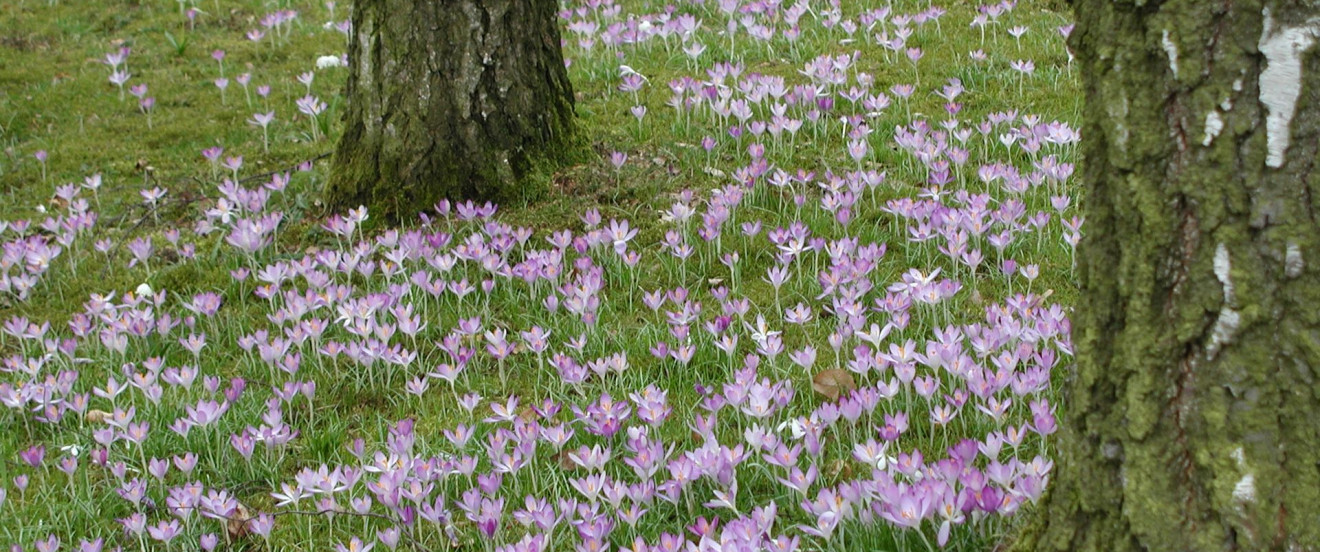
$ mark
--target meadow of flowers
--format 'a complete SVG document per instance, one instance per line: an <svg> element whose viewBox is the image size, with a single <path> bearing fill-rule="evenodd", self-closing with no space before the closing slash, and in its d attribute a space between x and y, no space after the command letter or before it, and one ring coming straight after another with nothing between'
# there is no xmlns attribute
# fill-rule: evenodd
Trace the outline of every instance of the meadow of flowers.
<svg viewBox="0 0 1320 552"><path fill-rule="evenodd" d="M0 84L14 93L0 103L0 187L7 196L0 208L0 540L14 550L250 550L729 551L990 549L1049 486L1060 382L1072 361L1068 319L1075 248L1082 229L1074 172L1079 133L1066 18L1032 2L776 0L565 1L560 16L582 124L602 155L555 178L556 198L524 206L444 200L401 228L384 227L365 208L322 216L315 201L337 129L349 8L328 2L230 0L110 1L103 15L53 1L19 3L0 27L24 30L0 38Z"/></svg>

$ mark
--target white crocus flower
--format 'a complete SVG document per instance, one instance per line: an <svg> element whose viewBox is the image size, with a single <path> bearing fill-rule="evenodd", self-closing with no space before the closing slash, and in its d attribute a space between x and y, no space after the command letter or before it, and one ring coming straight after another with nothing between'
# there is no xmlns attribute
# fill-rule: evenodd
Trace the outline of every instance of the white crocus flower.
<svg viewBox="0 0 1320 552"><path fill-rule="evenodd" d="M327 55L325 56L321 56L317 58L316 65L317 69L323 69L336 67L340 67L344 65L342 57L333 55Z"/></svg>

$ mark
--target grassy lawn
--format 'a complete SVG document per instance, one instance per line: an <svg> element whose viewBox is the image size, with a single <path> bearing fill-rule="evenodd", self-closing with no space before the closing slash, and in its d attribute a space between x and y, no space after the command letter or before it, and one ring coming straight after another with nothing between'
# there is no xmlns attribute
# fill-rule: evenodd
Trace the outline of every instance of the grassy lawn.
<svg viewBox="0 0 1320 552"><path fill-rule="evenodd" d="M761 2L711 1L566 1L561 19L580 125L600 157L554 174L547 194L520 205L441 204L403 228L387 228L367 212L325 213L318 201L339 127L346 69L329 62L346 51L348 3L236 0L100 2L0 0L0 418L0 541L30 550L194 549L626 550L807 550L990 549L1014 529L1048 482L1058 384L1072 362L1067 317L1074 296L1073 249L1081 222L1074 176L1080 99L1062 34L1070 21L1041 1L983 5L959 0Z"/></svg>

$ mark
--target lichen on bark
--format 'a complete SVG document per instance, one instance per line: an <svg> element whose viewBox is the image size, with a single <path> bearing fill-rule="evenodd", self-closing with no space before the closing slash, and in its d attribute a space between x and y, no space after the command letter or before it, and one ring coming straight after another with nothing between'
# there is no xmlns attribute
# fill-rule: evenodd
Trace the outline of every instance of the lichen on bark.
<svg viewBox="0 0 1320 552"><path fill-rule="evenodd" d="M1071 39L1086 93L1082 168L1087 231L1078 255L1082 295L1072 326L1079 363L1065 381L1065 407L1055 479L1034 518L1012 543L1017 550L1316 550L1320 545L1320 276L1311 260L1320 255L1319 189L1313 170L1320 143L1320 58L1314 50L1298 51L1296 109L1285 126L1287 150L1271 157L1267 71L1274 59L1260 50L1278 33L1308 25L1320 15L1314 4L1273 0L1073 0L1077 24ZM1169 52L1177 51L1176 75Z"/></svg>
<svg viewBox="0 0 1320 552"><path fill-rule="evenodd" d="M397 220L426 209L442 198L469 198L507 202L534 197L549 172L580 150L573 122L573 92L563 63L555 0L359 0L354 3L345 129L335 151L332 174L325 191L326 207L335 212L366 204L374 215Z"/></svg>

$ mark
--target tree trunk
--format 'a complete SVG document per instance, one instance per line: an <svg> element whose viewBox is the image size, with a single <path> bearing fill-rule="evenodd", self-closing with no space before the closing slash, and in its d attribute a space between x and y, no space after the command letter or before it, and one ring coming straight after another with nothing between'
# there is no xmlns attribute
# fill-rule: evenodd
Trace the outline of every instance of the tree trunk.
<svg viewBox="0 0 1320 552"><path fill-rule="evenodd" d="M528 177L562 160L573 137L573 94L562 56L555 0L355 0L352 17L353 33L349 48L350 75L347 86L346 126L335 153L332 176L326 190L326 205L335 211L366 205L387 218L405 217L426 209L441 197L507 200L527 196Z"/></svg>
<svg viewBox="0 0 1320 552"><path fill-rule="evenodd" d="M1320 133L1320 12L1314 2L1271 0L1073 0L1078 24L1071 39L1086 90L1083 167L1087 232L1079 255L1082 293L1072 329L1079 364L1065 384L1065 410L1055 479L1035 518L1013 544L1020 550L1320 550L1320 231L1316 164Z"/></svg>

